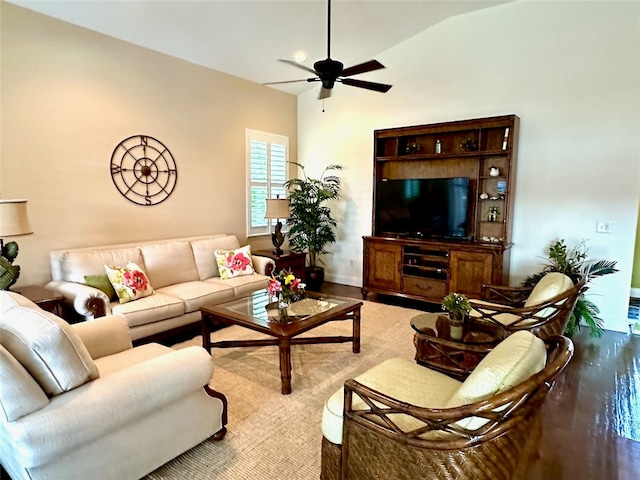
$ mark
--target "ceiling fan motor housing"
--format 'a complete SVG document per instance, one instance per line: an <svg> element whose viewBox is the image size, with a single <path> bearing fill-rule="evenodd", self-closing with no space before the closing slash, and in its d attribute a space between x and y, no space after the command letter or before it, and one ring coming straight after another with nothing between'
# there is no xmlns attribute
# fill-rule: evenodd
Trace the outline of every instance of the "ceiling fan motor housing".
<svg viewBox="0 0 640 480"><path fill-rule="evenodd" d="M321 81L324 88L329 89L333 88L336 80L343 70L344 66L342 62L327 58L327 59L318 61L314 63L314 69L317 73Z"/></svg>

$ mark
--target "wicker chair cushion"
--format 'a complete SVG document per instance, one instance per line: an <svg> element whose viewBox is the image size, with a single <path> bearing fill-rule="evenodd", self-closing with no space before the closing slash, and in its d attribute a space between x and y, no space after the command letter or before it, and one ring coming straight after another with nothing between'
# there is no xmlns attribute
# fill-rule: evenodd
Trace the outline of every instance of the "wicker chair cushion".
<svg viewBox="0 0 640 480"><path fill-rule="evenodd" d="M393 358L385 361L367 371L354 379L359 382L396 399L421 407L441 408L445 407L452 396L461 386L461 382L402 358ZM322 431L326 439L335 444L342 444L344 396L343 388L339 388L325 403L322 420ZM415 426L416 419L403 415L393 419L404 430L409 430ZM353 400L353 410L365 409L365 403L354 395Z"/></svg>
<svg viewBox="0 0 640 480"><path fill-rule="evenodd" d="M447 403L446 407L456 407L487 399L496 394L503 392L516 385L526 380L543 369L546 363L546 348L543 341L528 331L524 330L516 332L509 336L494 348L477 366ZM485 425L488 420L477 417L471 417L458 423L458 425L470 430L475 430Z"/></svg>
<svg viewBox="0 0 640 480"><path fill-rule="evenodd" d="M558 295L567 291L574 287L574 284L571 278L559 272L550 272L545 275L535 286L531 292L524 305L525 308L543 303ZM549 308L539 313L538 316L547 316L556 310Z"/></svg>

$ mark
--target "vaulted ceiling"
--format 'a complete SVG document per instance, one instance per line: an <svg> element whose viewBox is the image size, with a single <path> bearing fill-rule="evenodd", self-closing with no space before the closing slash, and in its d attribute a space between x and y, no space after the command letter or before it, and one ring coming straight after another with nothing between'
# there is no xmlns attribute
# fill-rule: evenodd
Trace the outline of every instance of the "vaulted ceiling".
<svg viewBox="0 0 640 480"><path fill-rule="evenodd" d="M295 51L304 51L309 59L302 64L311 68L314 62L327 57L327 2L323 0L272 1L266 0L182 0L99 0L95 1L45 0L6 0L6 1L67 22L141 46L258 83L303 79L309 77L308 73L276 60L283 59L291 60ZM447 18L504 3L511 0L415 0L411 1L347 0L334 0L332 6L331 57L342 61L346 67L374 58L382 52ZM305 82L279 85L272 87L296 94L313 87ZM378 81L379 71L357 76L363 80Z"/></svg>

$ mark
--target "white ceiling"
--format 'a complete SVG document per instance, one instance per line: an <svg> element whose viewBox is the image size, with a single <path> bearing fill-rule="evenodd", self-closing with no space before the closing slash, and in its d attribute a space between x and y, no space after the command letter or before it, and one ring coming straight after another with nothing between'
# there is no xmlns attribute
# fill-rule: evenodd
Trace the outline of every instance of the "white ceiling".
<svg viewBox="0 0 640 480"><path fill-rule="evenodd" d="M327 4L326 0L111 0L5 0L10 3L141 46L258 83L304 79L311 75L276 59L291 59L295 51L304 50L310 58L303 64L311 68L314 62L327 57ZM405 1L359 0L333 0L332 7L331 57L343 62L346 67L366 61L410 37L449 17L497 5L512 0L419 0ZM281 90L296 94L315 86L303 82L273 86ZM380 71L357 76L363 80L382 81L376 78ZM392 76L386 74L384 81L393 83Z"/></svg>

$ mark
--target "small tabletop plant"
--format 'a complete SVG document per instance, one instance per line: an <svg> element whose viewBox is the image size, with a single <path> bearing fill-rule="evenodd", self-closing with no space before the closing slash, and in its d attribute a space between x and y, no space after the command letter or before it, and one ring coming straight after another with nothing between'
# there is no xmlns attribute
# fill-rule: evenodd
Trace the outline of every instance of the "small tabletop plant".
<svg viewBox="0 0 640 480"><path fill-rule="evenodd" d="M453 292L454 293L450 293L444 297L441 305L443 310L448 311L451 318L463 318L468 315L471 309L471 306L468 299L465 295Z"/></svg>

